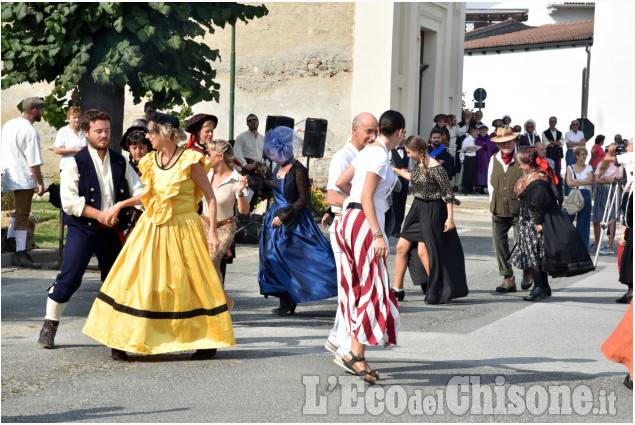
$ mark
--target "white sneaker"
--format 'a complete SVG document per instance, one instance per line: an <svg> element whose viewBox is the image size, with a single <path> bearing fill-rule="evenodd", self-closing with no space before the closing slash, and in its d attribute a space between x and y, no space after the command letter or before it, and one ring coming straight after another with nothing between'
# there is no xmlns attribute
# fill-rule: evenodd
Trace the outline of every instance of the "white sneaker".
<svg viewBox="0 0 635 425"><path fill-rule="evenodd" d="M607 246L606 246L599 250L600 255L614 255L615 253L615 251Z"/></svg>

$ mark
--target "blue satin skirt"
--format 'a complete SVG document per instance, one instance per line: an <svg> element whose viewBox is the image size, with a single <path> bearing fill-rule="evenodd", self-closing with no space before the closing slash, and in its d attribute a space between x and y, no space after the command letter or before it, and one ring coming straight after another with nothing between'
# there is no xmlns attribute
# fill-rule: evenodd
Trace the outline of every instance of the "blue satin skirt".
<svg viewBox="0 0 635 425"><path fill-rule="evenodd" d="M258 279L261 294L278 296L287 292L295 303L300 303L321 300L337 296L337 277L334 256L331 246L318 227L308 209L304 208L298 218L296 226L291 230L284 225L277 227L270 226L281 205L274 205L265 215L262 234L260 241L260 263Z"/></svg>

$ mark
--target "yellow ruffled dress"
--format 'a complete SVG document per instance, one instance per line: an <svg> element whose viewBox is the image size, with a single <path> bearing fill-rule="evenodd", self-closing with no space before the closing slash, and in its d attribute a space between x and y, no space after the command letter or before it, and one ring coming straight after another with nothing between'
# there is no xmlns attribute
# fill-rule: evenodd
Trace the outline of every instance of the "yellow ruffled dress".
<svg viewBox="0 0 635 425"><path fill-rule="evenodd" d="M85 334L109 347L133 353L156 354L188 350L219 348L235 345L235 338L224 293L208 252L207 238L197 211L202 192L191 178L191 166L196 163L203 165L207 173L211 166L200 153L185 149L170 169L163 169L158 166L155 151L147 155L138 163L145 188L141 198L145 209L112 268L93 305L83 330Z"/></svg>

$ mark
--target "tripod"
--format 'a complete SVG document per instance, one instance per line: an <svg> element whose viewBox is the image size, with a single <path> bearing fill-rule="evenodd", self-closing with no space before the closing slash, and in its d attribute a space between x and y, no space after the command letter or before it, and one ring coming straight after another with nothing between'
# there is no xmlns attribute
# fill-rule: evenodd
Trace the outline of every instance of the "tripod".
<svg viewBox="0 0 635 425"><path fill-rule="evenodd" d="M593 263L596 267L599 254L601 243L608 227L610 217L612 209L615 208L615 212L616 222L619 217L620 211L620 202L621 198L619 194L621 188L619 184L620 179L616 176L615 180L610 185L609 191L607 195L607 201L605 206L601 223L601 232ZM614 231L615 233L617 230L617 224Z"/></svg>

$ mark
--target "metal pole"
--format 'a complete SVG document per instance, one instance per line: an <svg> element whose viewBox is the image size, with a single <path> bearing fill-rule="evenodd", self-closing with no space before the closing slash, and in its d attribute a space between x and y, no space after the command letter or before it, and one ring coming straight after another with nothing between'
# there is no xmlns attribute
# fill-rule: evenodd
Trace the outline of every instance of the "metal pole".
<svg viewBox="0 0 635 425"><path fill-rule="evenodd" d="M230 140L234 139L234 103L235 81L235 22L232 26L231 41L231 47L230 70L230 79L229 120L229 138Z"/></svg>

